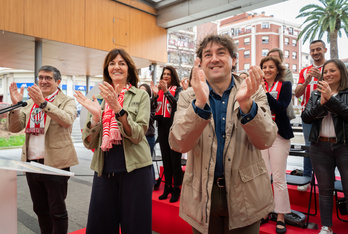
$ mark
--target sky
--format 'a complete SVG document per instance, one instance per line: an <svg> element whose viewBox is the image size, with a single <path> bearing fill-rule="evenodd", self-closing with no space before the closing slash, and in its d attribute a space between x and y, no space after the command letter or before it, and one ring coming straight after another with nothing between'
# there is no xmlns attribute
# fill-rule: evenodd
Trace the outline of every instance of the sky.
<svg viewBox="0 0 348 234"><path fill-rule="evenodd" d="M299 13L299 10L306 5L311 4L323 5L317 0L301 0L303 1L295 0L290 0L280 3L276 4L253 11L260 13L264 10L266 15L274 15L274 18L280 19L284 19L284 20L301 24L304 22L305 18L300 18L296 19L296 17ZM339 58L341 59L348 58L348 46L346 46L348 43L348 39L345 33L342 30L342 36L340 39L338 36L338 42ZM326 59L330 59L330 44L328 44L326 40L327 37L325 33L322 40L326 42L328 50L326 54ZM307 41L302 47L303 52L309 52L309 42Z"/></svg>

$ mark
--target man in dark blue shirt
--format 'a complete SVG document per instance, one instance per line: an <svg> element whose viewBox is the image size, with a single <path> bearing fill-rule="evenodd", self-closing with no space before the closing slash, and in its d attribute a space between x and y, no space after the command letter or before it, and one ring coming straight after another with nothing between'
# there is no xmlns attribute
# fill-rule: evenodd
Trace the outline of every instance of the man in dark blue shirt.
<svg viewBox="0 0 348 234"><path fill-rule="evenodd" d="M259 233L259 220L273 210L273 199L271 186L265 165L259 149L265 149L271 146L277 134L277 128L271 117L266 96L260 85L263 77L263 72L257 67L252 67L249 71L250 77L244 79L232 75L232 68L236 60L234 54L237 50L231 37L226 36L212 35L203 39L197 51L197 56L192 73L191 88L181 93L169 138L172 149L179 152L188 152L187 162L182 189L180 205L180 216L192 226L194 234L203 233Z"/></svg>

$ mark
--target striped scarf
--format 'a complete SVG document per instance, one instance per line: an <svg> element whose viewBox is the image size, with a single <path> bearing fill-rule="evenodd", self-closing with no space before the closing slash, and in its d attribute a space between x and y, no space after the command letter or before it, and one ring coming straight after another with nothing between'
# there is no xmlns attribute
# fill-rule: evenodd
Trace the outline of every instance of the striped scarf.
<svg viewBox="0 0 348 234"><path fill-rule="evenodd" d="M44 134L45 123L46 121L47 115L35 102L30 113L30 117L27 125L26 128L25 132L31 134L36 135L40 134ZM57 89L54 93L45 98L46 101L49 102L53 102L57 95L59 91L59 89Z"/></svg>
<svg viewBox="0 0 348 234"><path fill-rule="evenodd" d="M102 143L101 148L105 153L105 151L109 151L112 147L113 144L117 145L121 144L122 138L121 133L119 129L115 118L115 114L113 110L112 109L111 110L109 106L105 101L105 109L103 113L102 120L103 130ZM131 88L131 84L126 84L128 85L124 88L122 90L118 97L118 101L122 108L123 104L125 92Z"/></svg>

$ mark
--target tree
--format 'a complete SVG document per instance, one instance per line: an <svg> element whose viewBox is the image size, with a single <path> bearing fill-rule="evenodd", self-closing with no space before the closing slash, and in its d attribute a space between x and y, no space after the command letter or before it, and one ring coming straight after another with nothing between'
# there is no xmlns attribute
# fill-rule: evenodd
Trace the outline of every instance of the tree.
<svg viewBox="0 0 348 234"><path fill-rule="evenodd" d="M317 39L321 39L326 32L327 34L327 40L330 44L330 58L338 58L337 36L342 37L342 32L343 30L348 37L348 0L318 0L323 6L312 4L307 5L300 9L300 14L295 18L306 17L306 19L302 25L306 25L298 36L297 40L303 37L303 43L307 41L310 37L310 41L313 41L316 37L318 35Z"/></svg>

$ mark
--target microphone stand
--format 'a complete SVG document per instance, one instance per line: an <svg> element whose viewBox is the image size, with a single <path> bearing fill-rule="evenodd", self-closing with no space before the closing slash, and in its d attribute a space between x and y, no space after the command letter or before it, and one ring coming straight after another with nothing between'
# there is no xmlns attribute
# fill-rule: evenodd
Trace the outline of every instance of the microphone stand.
<svg viewBox="0 0 348 234"><path fill-rule="evenodd" d="M16 104L2 109L0 109L0 114L2 114L13 110L17 108L26 106L27 104L26 102L20 101Z"/></svg>

